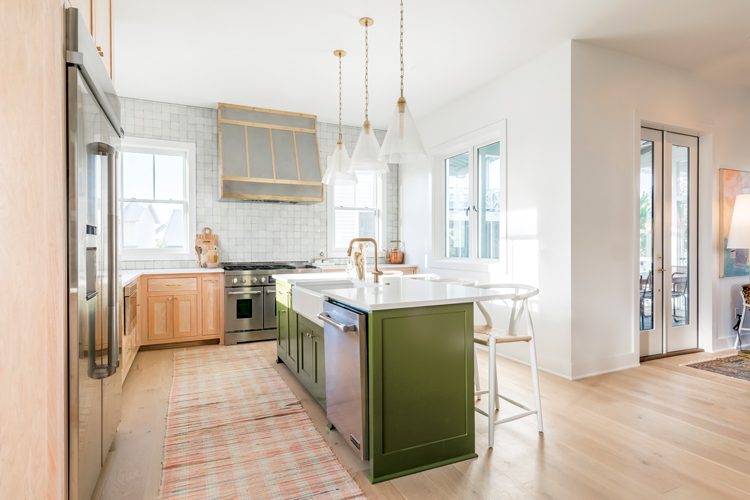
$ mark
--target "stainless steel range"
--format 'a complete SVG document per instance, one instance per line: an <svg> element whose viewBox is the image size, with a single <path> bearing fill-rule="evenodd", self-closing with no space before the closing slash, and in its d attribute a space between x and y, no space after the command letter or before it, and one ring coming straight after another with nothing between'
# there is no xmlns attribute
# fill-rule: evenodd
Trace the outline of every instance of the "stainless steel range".
<svg viewBox="0 0 750 500"><path fill-rule="evenodd" d="M260 262L256 263L223 263L225 274L225 344L230 345L245 342L274 339L277 337L277 328L274 274L282 274L313 272L320 272L319 269L305 262Z"/></svg>

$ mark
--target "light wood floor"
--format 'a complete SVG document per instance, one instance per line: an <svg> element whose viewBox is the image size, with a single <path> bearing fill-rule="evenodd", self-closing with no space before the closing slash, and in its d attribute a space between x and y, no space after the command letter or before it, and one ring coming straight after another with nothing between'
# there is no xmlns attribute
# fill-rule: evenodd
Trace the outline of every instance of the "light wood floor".
<svg viewBox="0 0 750 500"><path fill-rule="evenodd" d="M313 401L283 365L275 365L275 343L265 342L261 347L268 351L268 358L301 401L320 433L369 498L687 498L750 498L750 382L680 366L689 361L713 357L706 353L651 361L637 368L572 383L548 374L541 375L545 436L538 435L532 417L498 427L494 451L486 448L487 421L477 414L477 458L372 486L363 467L336 432L328 431L324 411ZM171 382L173 350L140 352L123 387L123 414L114 452L110 457L97 489L97 498L112 499L156 498L159 488L165 419ZM528 397L530 384L525 366L500 359L501 386L510 397ZM485 373L486 356L480 355L480 369Z"/></svg>

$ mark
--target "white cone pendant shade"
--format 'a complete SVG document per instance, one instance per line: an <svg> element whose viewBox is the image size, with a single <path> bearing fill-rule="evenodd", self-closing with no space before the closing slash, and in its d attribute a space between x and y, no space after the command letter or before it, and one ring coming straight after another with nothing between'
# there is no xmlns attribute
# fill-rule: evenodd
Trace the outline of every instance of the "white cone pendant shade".
<svg viewBox="0 0 750 500"><path fill-rule="evenodd" d="M343 143L342 128L342 64L341 59L346 55L346 51L338 49L333 52L338 59L338 139L334 151L327 159L327 167L322 179L323 184L330 185L349 185L357 183L357 178L351 171L351 161L348 153Z"/></svg>
<svg viewBox="0 0 750 500"><path fill-rule="evenodd" d="M379 159L380 150L380 146L373 130L369 123L365 122L363 126L351 158L351 169L355 172L371 172L379 174L387 174L389 171L388 165Z"/></svg>
<svg viewBox="0 0 750 500"><path fill-rule="evenodd" d="M328 156L327 161L327 167L322 180L323 183L329 185L351 185L357 183L357 178L350 170L350 158L345 146L342 142L338 142L332 155Z"/></svg>
<svg viewBox="0 0 750 500"><path fill-rule="evenodd" d="M384 139L379 158L388 163L402 163L427 158L427 153L425 149L413 118L409 110L405 100L399 99L397 106Z"/></svg>

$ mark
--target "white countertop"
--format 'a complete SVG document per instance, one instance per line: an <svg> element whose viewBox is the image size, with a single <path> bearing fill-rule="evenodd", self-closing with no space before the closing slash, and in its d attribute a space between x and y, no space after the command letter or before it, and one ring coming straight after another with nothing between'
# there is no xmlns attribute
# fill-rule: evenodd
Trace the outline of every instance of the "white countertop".
<svg viewBox="0 0 750 500"><path fill-rule="evenodd" d="M382 310L456 304L501 298L507 295L501 292L456 284L394 277L384 278L379 285L369 281L363 284L357 283L354 287L323 289L317 285L314 291L329 298L368 312ZM336 273L337 278L331 278L332 282L346 277L344 273ZM298 280L297 286L305 288L305 280ZM307 282L312 284L312 279ZM324 280L318 279L318 283Z"/></svg>
<svg viewBox="0 0 750 500"><path fill-rule="evenodd" d="M130 270L124 270L120 271L120 280L121 286L124 286L143 275L179 274L192 274L215 273L222 273L225 271L221 268L171 268L169 269L152 269Z"/></svg>
<svg viewBox="0 0 750 500"><path fill-rule="evenodd" d="M322 270L333 269L337 269L345 270L347 266L345 263L314 263L313 265L318 268ZM417 267L419 267L415 264L401 264L379 263L378 268L386 270L392 268ZM368 261L368 268L372 268L372 263Z"/></svg>
<svg viewBox="0 0 750 500"><path fill-rule="evenodd" d="M277 280L284 281L291 285L295 285L299 283L325 281L349 280L349 276L344 272L331 272L327 273L317 272L307 272L305 273L279 274L272 275Z"/></svg>

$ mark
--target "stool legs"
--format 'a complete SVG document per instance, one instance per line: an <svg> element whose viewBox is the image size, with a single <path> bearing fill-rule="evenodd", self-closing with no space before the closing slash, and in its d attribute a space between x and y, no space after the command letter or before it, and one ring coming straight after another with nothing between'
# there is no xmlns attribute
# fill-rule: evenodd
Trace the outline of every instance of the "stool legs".
<svg viewBox="0 0 750 500"><path fill-rule="evenodd" d="M488 430L488 447L494 447L494 435L495 427L494 423L497 400L496 393L497 395L496 368L496 346L495 342L490 342L488 347L489 349L489 356L488 363L489 367L488 388L488 419L489 423Z"/></svg>
<svg viewBox="0 0 750 500"><path fill-rule="evenodd" d="M478 364L478 360L476 352L476 349L474 349L474 372L475 392L477 393L481 391L481 386L480 382ZM481 395L477 395L476 398L477 401L481 400Z"/></svg>
<svg viewBox="0 0 750 500"><path fill-rule="evenodd" d="M543 433L543 422L541 406L541 400L539 382L535 344L533 337L529 342L530 352L530 359L532 382L536 406L536 411L538 430L539 433Z"/></svg>

